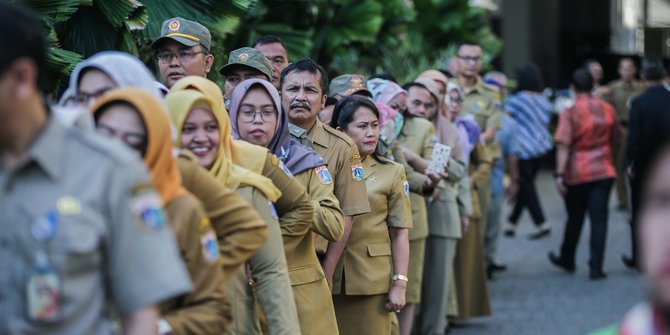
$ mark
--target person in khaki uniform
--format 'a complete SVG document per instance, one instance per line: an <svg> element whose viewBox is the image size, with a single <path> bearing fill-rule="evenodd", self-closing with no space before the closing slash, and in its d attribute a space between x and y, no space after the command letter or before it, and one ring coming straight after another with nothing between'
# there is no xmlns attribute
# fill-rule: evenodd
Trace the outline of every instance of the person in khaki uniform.
<svg viewBox="0 0 670 335"><path fill-rule="evenodd" d="M453 273L453 265L457 242L462 236L460 219L456 199L458 182L467 174L466 168L463 162L463 155L458 130L449 119L445 98L449 85L448 78L438 71L431 70L423 73L414 81L422 84L429 89L438 107L434 114L425 116L435 125L438 143L452 147L451 155L447 168L447 178L443 179L444 190L427 204L429 234L427 238L424 269L424 280L422 293L421 334L440 334L447 326L446 318L450 284Z"/></svg>
<svg viewBox="0 0 670 335"><path fill-rule="evenodd" d="M628 209L628 196L626 164L627 136L627 130L628 126L630 101L644 90L643 83L635 79L637 69L634 62L631 58L627 57L620 59L619 64L618 71L620 78L608 84L603 98L614 107L620 123L622 131L622 137L616 150L616 163L615 165L617 174L616 183L616 188L618 199L618 208L623 209Z"/></svg>
<svg viewBox="0 0 670 335"><path fill-rule="evenodd" d="M300 142L316 151L326 162L334 184L334 193L344 214L344 232L342 238L337 242L328 243L327 248L317 242L317 248L318 252L326 251L322 261L322 265L328 280L332 283L332 277L336 266L344 250L353 221L353 217L371 211L365 192L364 173L357 148L346 135L321 123L317 117L320 110L324 107L328 90L328 76L323 68L309 59L304 59L291 64L283 72L280 80L281 90L282 106L287 112L290 124L289 128L290 134Z"/></svg>
<svg viewBox="0 0 670 335"><path fill-rule="evenodd" d="M410 189L410 200L412 209L413 225L409 235L410 245L410 258L408 274L409 280L407 291L407 304L399 315L400 334L408 335L413 328L414 312L414 305L421 303L421 289L422 285L425 244L428 233L427 209L423 191L430 178L412 167L420 165L422 160L431 161L435 139L435 128L431 122L423 118L437 108L435 101L430 92L424 85L417 83L412 83L404 89L408 90L407 101L407 109L403 126L401 132L398 136L398 142L408 163L405 167L408 172L408 178Z"/></svg>
<svg viewBox="0 0 670 335"><path fill-rule="evenodd" d="M478 141L471 155L469 170L472 189L472 212L469 227L458 244L455 259L454 272L458 309L458 315L456 319L462 321L474 317L491 315L491 310L485 266L485 261L482 236L483 220L487 213L483 211L476 191L485 183L490 184L485 175L490 174L491 162L489 151Z"/></svg>
<svg viewBox="0 0 670 335"><path fill-rule="evenodd" d="M182 178L182 185L202 202L218 237L224 271L226 280L230 279L233 273L261 247L266 239L266 225L258 216L252 207L230 190L215 182L211 182L211 176L195 162L191 162L182 152L177 162ZM87 106L94 102L93 92L105 91L117 87L135 87L142 88L162 100L162 94L156 87L153 76L138 58L122 52L109 51L99 53L83 61L76 66L70 78L70 85L65 96L73 96L75 101Z"/></svg>
<svg viewBox="0 0 670 335"><path fill-rule="evenodd" d="M343 233L343 215L333 194L333 181L322 158L312 150L297 142L288 132L288 118L281 107L279 94L268 80L250 79L239 84L232 92L230 117L234 135L255 144L267 146L280 156L282 166L298 179L310 181L305 185L315 207L312 231L332 241L337 241ZM295 297L306 297L300 302L299 313L301 319L307 319L313 312L304 309L318 309L322 306L332 309L328 283L320 267L311 236L307 236L295 247L308 253L319 272L319 276L315 277L309 269L296 270L292 276Z"/></svg>
<svg viewBox="0 0 670 335"><path fill-rule="evenodd" d="M0 334L76 334L85 330L99 334L112 334L115 330L107 312L111 308L117 311L122 331L126 334L136 335L156 332L158 315L156 305L162 301L187 293L192 286L176 245L171 227L165 224L163 211L146 169L136 155L120 145L93 133L66 127L49 111L38 83L43 74L47 51L39 20L28 9L3 1L0 5L0 26L7 35L3 37L13 48L0 50L0 86L14 89L1 91L0 156L0 204L3 214L0 218L0 293L3 301L0 307ZM157 216L142 216L145 211Z"/></svg>
<svg viewBox="0 0 670 335"><path fill-rule="evenodd" d="M465 95L462 108L462 114L472 114L482 130L481 138L486 143L485 147L493 161L501 157L499 148L495 140L496 129L500 128L500 111L498 102L499 98L496 92L485 84L479 76L481 70L482 60L482 48L476 43L463 43L458 47L457 56L460 63L460 70L458 79L458 83L461 87ZM477 189L477 194L480 206L483 213L487 213L491 199L491 177L490 171L485 173L481 176L482 182ZM484 234L486 231L486 220L484 217L481 221L484 227L481 238L484 239Z"/></svg>
<svg viewBox="0 0 670 335"><path fill-rule="evenodd" d="M391 312L398 312L404 307L409 253L408 229L412 226L409 198L409 188L402 165L377 155L376 151L380 132L379 121L379 111L370 99L358 96L350 96L342 99L337 105L334 111L331 126L336 126L350 136L363 156L363 164L367 171L365 181L372 212L355 217L347 248L336 270L333 287L338 326L342 334L391 334Z"/></svg>
<svg viewBox="0 0 670 335"><path fill-rule="evenodd" d="M198 165L194 156L189 151L181 150L177 162L182 179L182 185L201 201L218 239L225 279L229 280L240 267L263 247L267 240L268 232L267 220L260 217L255 208L232 190L219 183L204 169Z"/></svg>
<svg viewBox="0 0 670 335"><path fill-rule="evenodd" d="M276 188L269 179L241 167L235 166L223 151L220 143L220 148L210 167L210 171L219 183L234 190L256 209L261 216L268 224L269 237L267 242L248 262L250 274L244 269L238 270L229 284L233 305L234 323L228 333L233 334L260 334L260 318L251 285L255 286L257 296L269 326L273 334L294 334L299 333L297 313L290 288L290 281L281 236L277 213L272 203L278 195ZM207 108L208 112L214 109L215 104L203 94L194 90L171 92L165 98L170 110L170 114L179 131L176 142L183 144L188 141L193 132L192 128L206 128L207 122L200 125L192 119L199 108ZM225 120L216 113L210 113L224 136L230 136L230 128ZM186 147L193 148L187 144Z"/></svg>
<svg viewBox="0 0 670 335"><path fill-rule="evenodd" d="M279 94L267 81L259 79L250 79L243 82L234 90L231 99L230 117L234 137L242 139L251 143L268 147L281 161L282 166L298 179L306 189L312 200L315 210L311 229L315 233L333 242L338 241L342 236L344 228L343 223L343 214L339 206L339 202L333 193L333 179L327 169L326 163L317 153L301 144L291 137L288 130L288 117L282 110ZM262 114L257 117L259 109Z"/></svg>
<svg viewBox="0 0 670 335"><path fill-rule="evenodd" d="M169 119L160 102L150 93L138 88L122 88L110 91L92 107L98 133L118 139L141 155L150 170L153 184L158 191L164 207L168 221L175 231L176 238L194 286L190 293L161 303L159 307L163 322L159 330L162 333L184 334L201 333L222 333L230 320L230 305L225 296L225 285L216 234L200 202L183 188L177 165L172 154Z"/></svg>

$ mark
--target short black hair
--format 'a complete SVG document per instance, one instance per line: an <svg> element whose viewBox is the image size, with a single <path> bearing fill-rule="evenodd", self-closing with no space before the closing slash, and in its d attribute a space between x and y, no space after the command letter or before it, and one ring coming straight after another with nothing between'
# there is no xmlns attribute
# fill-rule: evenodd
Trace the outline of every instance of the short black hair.
<svg viewBox="0 0 670 335"><path fill-rule="evenodd" d="M456 51L457 53L460 52L461 48L464 46L476 46L481 48L481 44L478 42L470 40L464 40L466 41L459 42L457 46Z"/></svg>
<svg viewBox="0 0 670 335"><path fill-rule="evenodd" d="M375 115L379 118L379 112L376 106L372 100L366 97L358 95L350 95L339 100L334 108L330 125L333 128L339 127L345 129L353 120L356 111L361 107L366 107L372 110Z"/></svg>
<svg viewBox="0 0 670 335"><path fill-rule="evenodd" d="M516 69L515 73L517 82L517 86L516 91L518 92L522 91L541 92L544 88L544 84L542 76L540 71L538 67L533 63L528 63Z"/></svg>
<svg viewBox="0 0 670 335"><path fill-rule="evenodd" d="M36 67L37 73L37 84L39 89L45 91L45 86L47 54L47 44L40 20L38 18L33 11L22 5L12 3L4 0L0 0L0 32L0 45L2 45L0 52L0 77L19 59L27 58L33 61Z"/></svg>
<svg viewBox="0 0 670 335"><path fill-rule="evenodd" d="M593 88L593 79L590 73L587 69L583 68L578 68L580 69L575 70L572 76L572 83L574 86L576 92L581 93L590 93Z"/></svg>
<svg viewBox="0 0 670 335"><path fill-rule="evenodd" d="M287 75L293 72L307 72L314 75L320 72L320 86L322 90L322 94L328 94L329 90L329 80L328 75L325 69L309 58L305 58L292 63L282 71L280 79L280 91L282 90L285 79Z"/></svg>
<svg viewBox="0 0 670 335"><path fill-rule="evenodd" d="M644 80L653 81L659 81L663 79L666 75L666 71L662 62L659 58L653 57L645 57L642 61L641 75Z"/></svg>
<svg viewBox="0 0 670 335"><path fill-rule="evenodd" d="M284 49L288 52L288 50L285 44L279 37L272 35L264 35L266 36L262 36L258 39L252 44L252 48L256 48L257 46L270 44L277 43L281 44Z"/></svg>

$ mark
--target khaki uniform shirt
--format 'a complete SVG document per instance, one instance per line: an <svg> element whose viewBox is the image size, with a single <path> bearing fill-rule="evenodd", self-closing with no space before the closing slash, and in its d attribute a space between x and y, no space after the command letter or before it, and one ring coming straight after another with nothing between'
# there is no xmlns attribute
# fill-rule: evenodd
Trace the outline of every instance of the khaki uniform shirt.
<svg viewBox="0 0 670 335"><path fill-rule="evenodd" d="M461 113L472 114L475 120L484 132L490 129L497 129L501 127L500 114L501 112L497 94L479 78L477 84L467 92L465 94ZM500 150L497 143L495 141L485 146L489 153L494 160L501 157Z"/></svg>
<svg viewBox="0 0 670 335"><path fill-rule="evenodd" d="M414 153L416 153L426 160L431 160L435 137L435 129L433 125L430 121L421 118L411 117L406 117L401 132L398 137L398 143ZM409 167L408 171L412 171L412 177L407 177L410 184L410 198L413 220L413 227L410 231L409 236L410 241L427 238L428 234L427 212L425 199L422 190L426 177L422 174L415 171Z"/></svg>
<svg viewBox="0 0 670 335"><path fill-rule="evenodd" d="M354 222L345 252L333 276L333 292L343 292L349 295L369 295L384 294L389 291L393 272L391 241L389 235L389 228L403 228L408 229L412 227L412 218L409 194L409 188L403 166L385 158L378 160L371 156L367 156L363 163L366 172L365 181L372 212L354 217Z"/></svg>
<svg viewBox="0 0 670 335"><path fill-rule="evenodd" d="M66 129L52 118L32 145L23 162L10 171L0 164L0 291L0 334L112 334L112 328L107 315L109 306L122 314L130 313L189 291L191 287L188 274L179 254L170 226L163 219L160 200L151 188L148 173L136 156L127 149L95 134L77 129ZM40 249L46 252L50 266L59 279L57 313L38 323L30 319L28 313L30 301L27 297L28 283L35 274L35 258ZM40 228L50 213L57 217L57 225L48 239Z"/></svg>
<svg viewBox="0 0 670 335"><path fill-rule="evenodd" d="M279 212L279 220L283 238L285 254L299 318L302 334L308 334L322 332L326 329L337 329L333 305L325 275L315 252L315 247L311 232L314 211L310 197L299 182L280 167L279 160L276 156L270 154L263 169L263 175L270 178L277 187L283 192L277 203L277 208ZM281 208L291 210L282 214Z"/></svg>
<svg viewBox="0 0 670 335"><path fill-rule="evenodd" d="M248 282L247 274L244 268L238 269L228 286L233 307L233 322L226 334L242 335L261 334L259 310L255 302L258 301L268 323L270 334L285 335L300 334L299 320L292 290L285 257L281 232L278 220L268 200L262 193L251 187L241 187L235 191L251 205L256 208L259 214L267 223L268 238L266 242L248 262L255 285L255 294Z"/></svg>
<svg viewBox="0 0 670 335"><path fill-rule="evenodd" d="M187 294L171 299L160 304L160 312L162 317L171 327L174 334L221 334L226 328L231 319L230 304L226 297L224 276L222 270L221 258L216 233L209 220L201 203L192 194L176 198L164 206L168 220L174 231L184 261L186 265L193 283L193 289Z"/></svg>
<svg viewBox="0 0 670 335"><path fill-rule="evenodd" d="M334 194L340 203L340 207L346 216L353 216L370 212L370 207L366 196L364 180L358 176L354 175L354 169L361 166L360 156L357 147L347 135L328 126L317 120L315 124L311 129L307 131L294 125L289 125L290 133L302 143L313 149L323 157L334 180ZM305 143L307 139L310 143Z"/></svg>
<svg viewBox="0 0 670 335"><path fill-rule="evenodd" d="M307 192L310 196L314 209L314 216L311 230L322 238L314 241L324 241L316 245L317 253L326 253L327 243L324 239L331 241L339 241L342 237L344 233L344 214L340 208L338 199L334 196L334 183L331 176L330 180L324 177L317 172L320 169L327 169L327 165L303 171L294 177L305 187Z"/></svg>
<svg viewBox="0 0 670 335"><path fill-rule="evenodd" d="M220 184L213 176L195 162L190 154L186 154L182 151L177 161L182 180L182 185L201 201L216 232L218 239L225 279L229 280L240 266L252 256L266 242L267 228L266 223L261 219L256 211L246 201L229 189Z"/></svg>
<svg viewBox="0 0 670 335"><path fill-rule="evenodd" d="M609 92L604 96L604 100L611 104L614 108L617 114L619 121L624 124L627 124L629 119L629 111L631 99L641 93L644 89L644 85L638 81L634 81L630 83L626 83L621 80L615 80L608 85Z"/></svg>

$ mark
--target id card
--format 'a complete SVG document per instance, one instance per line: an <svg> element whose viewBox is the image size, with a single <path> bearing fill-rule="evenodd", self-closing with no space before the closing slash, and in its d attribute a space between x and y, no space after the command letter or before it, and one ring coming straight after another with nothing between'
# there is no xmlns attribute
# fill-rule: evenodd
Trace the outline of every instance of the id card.
<svg viewBox="0 0 670 335"><path fill-rule="evenodd" d="M58 316L59 310L59 290L60 282L56 273L52 270L34 272L27 284L27 292L28 314L31 319L35 321L52 321Z"/></svg>
<svg viewBox="0 0 670 335"><path fill-rule="evenodd" d="M430 172L438 174L444 173L451 154L451 147L439 143L435 143L432 155L432 159L427 168L427 172Z"/></svg>

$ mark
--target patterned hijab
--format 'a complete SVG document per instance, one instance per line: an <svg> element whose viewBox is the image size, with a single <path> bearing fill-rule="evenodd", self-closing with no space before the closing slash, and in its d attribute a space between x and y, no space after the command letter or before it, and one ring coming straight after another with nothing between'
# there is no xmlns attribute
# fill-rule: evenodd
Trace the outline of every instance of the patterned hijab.
<svg viewBox="0 0 670 335"><path fill-rule="evenodd" d="M368 80L367 83L368 88L373 96L373 100L378 103L389 104L390 101L400 94L408 95L406 91L396 83L385 79L373 78L375 79Z"/></svg>
<svg viewBox="0 0 670 335"><path fill-rule="evenodd" d="M105 112L105 106L116 102L122 102L131 105L139 114L146 128L147 147L144 157L144 161L150 172L154 188L158 191L163 204L167 204L177 197L189 193L183 188L181 177L172 153L170 123L162 103L153 95L143 89L135 88L122 88L112 90L99 99L92 108L93 116Z"/></svg>
<svg viewBox="0 0 670 335"><path fill-rule="evenodd" d="M287 114L282 108L279 95L275 87L269 81L258 79L251 79L241 82L232 92L230 113L233 135L235 139L240 139L238 127L238 117L240 107L244 98L251 89L257 87L263 88L270 96L278 113L278 120L274 135L267 147L279 158L289 170L292 174L296 175L304 171L326 164L319 154L300 143L290 135L288 125L289 123Z"/></svg>

